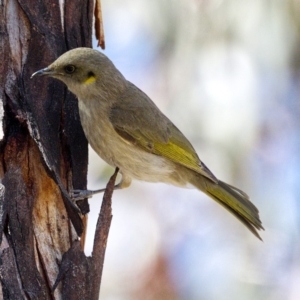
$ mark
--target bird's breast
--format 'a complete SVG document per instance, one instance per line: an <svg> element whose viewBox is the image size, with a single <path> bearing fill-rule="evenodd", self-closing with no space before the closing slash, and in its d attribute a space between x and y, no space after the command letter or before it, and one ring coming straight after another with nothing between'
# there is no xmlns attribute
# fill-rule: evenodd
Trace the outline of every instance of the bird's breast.
<svg viewBox="0 0 300 300"><path fill-rule="evenodd" d="M111 149L112 136L114 135L114 130L110 122L108 117L109 111L106 107L97 101L81 101L79 100L78 104L79 108L79 112L82 126L87 139L89 143L94 150L99 155L107 162L113 166L113 152Z"/></svg>

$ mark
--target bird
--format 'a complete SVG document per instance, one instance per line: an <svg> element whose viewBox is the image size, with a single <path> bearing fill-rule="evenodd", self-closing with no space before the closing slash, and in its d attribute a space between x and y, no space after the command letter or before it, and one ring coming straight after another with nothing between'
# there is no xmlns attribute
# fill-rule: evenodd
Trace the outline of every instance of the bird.
<svg viewBox="0 0 300 300"><path fill-rule="evenodd" d="M259 212L246 193L239 189L218 179L200 159L192 145L180 130L166 117L146 94L125 78L106 55L94 49L82 47L67 51L47 67L32 74L31 78L37 76L49 76L62 81L77 98L80 118L83 130L90 145L99 156L110 165L118 169L123 178L114 188L119 189L129 187L133 179L150 182L161 182L181 187L193 186L217 202L233 215L253 233L257 238L261 239L258 231L264 229L259 216ZM76 200L86 198L105 190L100 189L95 191L87 191L73 190L72 197Z"/></svg>

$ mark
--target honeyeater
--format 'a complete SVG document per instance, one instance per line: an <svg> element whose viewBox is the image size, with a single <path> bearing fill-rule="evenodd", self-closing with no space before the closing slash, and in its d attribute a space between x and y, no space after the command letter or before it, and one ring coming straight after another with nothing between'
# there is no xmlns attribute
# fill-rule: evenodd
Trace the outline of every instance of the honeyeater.
<svg viewBox="0 0 300 300"><path fill-rule="evenodd" d="M146 94L126 79L108 58L101 52L88 48L76 48L65 53L47 67L34 73L32 77L38 75L48 75L65 83L70 91L75 94L78 99L79 112L82 126L89 143L98 155L110 165L119 169L123 179L115 188L128 187L133 179L151 182L163 182L182 187L191 185L203 192L224 207L238 219L256 236L260 238L257 230L263 229L258 210L250 201L246 193L217 179L213 174L199 158L192 145L178 128L164 115ZM90 196L103 190L95 191L75 191L74 198L78 199Z"/></svg>

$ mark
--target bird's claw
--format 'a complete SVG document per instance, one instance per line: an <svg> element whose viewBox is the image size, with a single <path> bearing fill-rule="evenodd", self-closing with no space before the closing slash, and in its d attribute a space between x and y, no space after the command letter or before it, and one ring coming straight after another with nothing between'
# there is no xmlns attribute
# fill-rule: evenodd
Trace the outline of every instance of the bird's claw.
<svg viewBox="0 0 300 300"><path fill-rule="evenodd" d="M79 200L83 200L83 199L92 197L93 194L92 191L88 190L72 190L70 193L70 195L71 199L75 202Z"/></svg>

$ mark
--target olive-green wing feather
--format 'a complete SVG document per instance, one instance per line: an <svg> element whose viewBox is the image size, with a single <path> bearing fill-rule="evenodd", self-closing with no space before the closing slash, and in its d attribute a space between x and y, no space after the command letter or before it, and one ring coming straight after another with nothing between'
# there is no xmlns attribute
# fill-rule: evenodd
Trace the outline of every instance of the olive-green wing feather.
<svg viewBox="0 0 300 300"><path fill-rule="evenodd" d="M116 104L113 105L110 112L110 120L117 133L123 138L148 152L164 157L176 163L180 164L205 176L214 181L218 181L215 177L209 170L200 160L194 149L190 143L185 137L145 94L129 82L129 87Z"/></svg>

